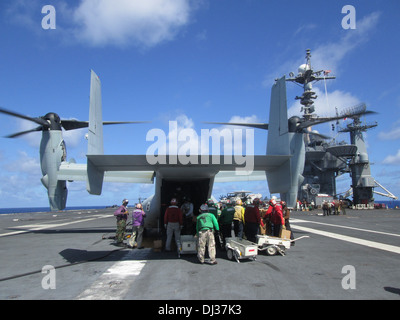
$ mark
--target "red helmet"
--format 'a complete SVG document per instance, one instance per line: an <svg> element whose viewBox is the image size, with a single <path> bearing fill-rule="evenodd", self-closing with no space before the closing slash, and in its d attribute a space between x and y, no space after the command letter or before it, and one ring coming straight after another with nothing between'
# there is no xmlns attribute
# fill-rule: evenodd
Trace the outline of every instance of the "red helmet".
<svg viewBox="0 0 400 320"><path fill-rule="evenodd" d="M275 206L276 204L276 200L275 199L271 199L269 202L270 205Z"/></svg>

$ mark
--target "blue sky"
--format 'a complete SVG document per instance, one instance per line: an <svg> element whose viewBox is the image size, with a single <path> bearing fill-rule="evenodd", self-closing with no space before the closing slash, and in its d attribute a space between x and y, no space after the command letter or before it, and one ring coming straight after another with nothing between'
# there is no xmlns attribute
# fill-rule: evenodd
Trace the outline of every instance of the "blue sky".
<svg viewBox="0 0 400 320"><path fill-rule="evenodd" d="M335 115L334 105L340 110L364 101L369 110L378 111L377 115L364 118L367 123L377 121L379 126L366 134L373 177L396 195L400 195L400 100L399 64L400 2L375 0L351 1L356 11L356 29L342 29L343 8L349 1L237 0L150 0L145 1L121 0L77 1L1 0L0 8L0 106L34 117L55 111L64 119L88 120L90 69L95 70L102 82L103 106L103 121L153 121L149 124L104 127L105 154L144 154L151 144L145 137L150 129L159 128L168 132L168 120L177 120L180 128L190 128L199 133L202 128L212 128L205 121L248 121L268 122L270 92L274 79L297 69L305 60L305 49L312 49L312 63L315 69L330 69L337 79L327 82L328 104L323 83L315 87L320 98L316 101L317 115ZM0 138L0 207L48 206L47 194L40 181L41 175L39 160L40 132L15 139ZM118 203L125 197L134 199L151 195L154 185L104 183L102 196L87 195L84 182L69 183L68 206L89 205L106 205ZM86 163L85 129L64 133L69 158L75 158L78 163ZM213 192L215 196L239 189L249 189L269 196L267 182L216 184ZM0 114L0 136L31 128L34 124ZM50 4L56 9L56 29L42 29L42 7ZM301 94L301 88L288 82L288 107L291 114L301 113L294 97ZM267 132L255 131L255 154L265 154ZM350 184L348 176L338 179L338 191L345 191ZM332 136L329 123L313 128ZM349 141L349 136L342 134L336 139Z"/></svg>

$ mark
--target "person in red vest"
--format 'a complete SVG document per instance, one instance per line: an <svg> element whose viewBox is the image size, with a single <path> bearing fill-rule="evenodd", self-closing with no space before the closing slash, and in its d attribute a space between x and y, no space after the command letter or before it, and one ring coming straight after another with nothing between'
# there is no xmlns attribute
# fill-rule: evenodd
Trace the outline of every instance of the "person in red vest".
<svg viewBox="0 0 400 320"><path fill-rule="evenodd" d="M164 217L164 225L167 231L167 236L165 249L170 252L171 246L172 236L174 235L176 244L180 237L180 233L183 226L183 215L181 209L177 205L177 199L173 198L170 203L171 205L166 209Z"/></svg>
<svg viewBox="0 0 400 320"><path fill-rule="evenodd" d="M259 210L259 206L260 202L259 198L255 198L252 205L248 205L245 210L244 217L245 223L244 227L245 233L247 239L252 242L256 242L256 235L258 234L260 223L263 227L263 222L262 222Z"/></svg>
<svg viewBox="0 0 400 320"><path fill-rule="evenodd" d="M270 222L271 220L272 230L272 235L279 238L281 229L286 229L281 205L277 203L275 199L271 199L269 202L269 207L266 213L265 212L265 217L269 216Z"/></svg>

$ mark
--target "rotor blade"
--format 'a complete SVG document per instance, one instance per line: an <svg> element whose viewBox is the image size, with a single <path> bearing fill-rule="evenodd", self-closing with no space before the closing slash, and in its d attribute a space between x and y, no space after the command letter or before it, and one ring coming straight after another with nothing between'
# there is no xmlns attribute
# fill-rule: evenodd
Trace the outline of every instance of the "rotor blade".
<svg viewBox="0 0 400 320"><path fill-rule="evenodd" d="M28 120L47 127L49 126L49 123L45 120L41 118L34 118L23 115L12 111L1 108L0 109L0 113L4 113L5 114L23 119Z"/></svg>
<svg viewBox="0 0 400 320"><path fill-rule="evenodd" d="M238 126L242 126L256 128L266 130L268 130L268 124L264 123L235 123L227 122L229 123L223 122L203 122L209 124L227 125Z"/></svg>
<svg viewBox="0 0 400 320"><path fill-rule="evenodd" d="M77 129L84 128L88 127L89 123L88 121L68 120L61 120L61 124L65 130L72 130ZM104 120L103 125L123 124L133 124L144 123L148 123L150 122L143 121L127 122L105 121Z"/></svg>
<svg viewBox="0 0 400 320"><path fill-rule="evenodd" d="M39 126L39 127L25 131L20 132L10 135L6 136L6 138L12 138L19 137L19 136L33 132L42 131L42 126Z"/></svg>
<svg viewBox="0 0 400 320"><path fill-rule="evenodd" d="M150 121L137 121L121 122L105 121L104 120L103 125L123 124L135 124L150 123Z"/></svg>
<svg viewBox="0 0 400 320"><path fill-rule="evenodd" d="M66 130L70 130L83 128L88 127L88 121L69 120L68 120L61 120L61 124L64 129Z"/></svg>
<svg viewBox="0 0 400 320"><path fill-rule="evenodd" d="M308 132L303 132L310 135L313 135L326 140L330 139L332 138L325 135L318 133L310 131L311 132L306 131Z"/></svg>
<svg viewBox="0 0 400 320"><path fill-rule="evenodd" d="M315 125L341 119L347 118L351 118L357 116L365 115L370 114L376 114L376 112L372 111L360 111L362 112L350 113L346 113L339 116L324 118L316 118L315 120L311 120L305 121L299 124L297 128L302 129Z"/></svg>

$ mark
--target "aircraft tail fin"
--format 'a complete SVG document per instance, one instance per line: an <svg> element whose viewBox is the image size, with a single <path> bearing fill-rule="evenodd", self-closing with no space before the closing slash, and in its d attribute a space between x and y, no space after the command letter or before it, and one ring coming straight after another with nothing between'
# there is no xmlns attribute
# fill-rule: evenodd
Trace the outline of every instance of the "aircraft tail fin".
<svg viewBox="0 0 400 320"><path fill-rule="evenodd" d="M271 94L268 137L267 146L267 155L290 155L288 131L287 101L286 94L286 84L285 77L281 77L272 87ZM289 160L279 167L278 169L266 172L268 183L270 193L285 193L289 189L291 178L291 165Z"/></svg>
<svg viewBox="0 0 400 320"><path fill-rule="evenodd" d="M267 152L268 155L290 155L290 160L281 165L277 170L271 171L267 171L268 184L270 193L280 193L282 200L286 201L288 207L294 207L297 199L298 186L302 183L305 157L305 150L302 133L289 132L289 127L287 107L286 88L286 81L285 76L278 80L272 87L271 96L269 126Z"/></svg>
<svg viewBox="0 0 400 320"><path fill-rule="evenodd" d="M269 122L268 132L267 153L269 155L290 155L289 149L288 128L287 98L286 95L286 83L285 76L276 81L272 87L271 94Z"/></svg>
<svg viewBox="0 0 400 320"><path fill-rule="evenodd" d="M88 155L100 155L104 154L103 141L103 131L102 110L101 87L101 83L99 78L93 70L91 70L90 104L89 117L88 144ZM94 164L88 159L87 162L87 191L91 194L101 195L104 174L104 171L98 170Z"/></svg>
<svg viewBox="0 0 400 320"><path fill-rule="evenodd" d="M100 79L92 69L91 72L91 77L90 100L89 121L88 144L88 155L95 155L104 154L103 145L103 134L102 111L101 84Z"/></svg>

